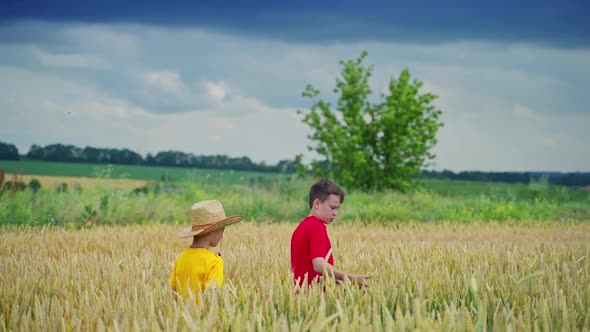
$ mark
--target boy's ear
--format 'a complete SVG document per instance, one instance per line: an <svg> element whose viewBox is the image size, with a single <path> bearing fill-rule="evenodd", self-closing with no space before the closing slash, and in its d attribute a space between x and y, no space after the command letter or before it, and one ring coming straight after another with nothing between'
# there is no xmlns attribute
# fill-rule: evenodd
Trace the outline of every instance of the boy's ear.
<svg viewBox="0 0 590 332"><path fill-rule="evenodd" d="M316 198L312 203L312 208L318 208L320 203L321 203L320 199L318 198Z"/></svg>

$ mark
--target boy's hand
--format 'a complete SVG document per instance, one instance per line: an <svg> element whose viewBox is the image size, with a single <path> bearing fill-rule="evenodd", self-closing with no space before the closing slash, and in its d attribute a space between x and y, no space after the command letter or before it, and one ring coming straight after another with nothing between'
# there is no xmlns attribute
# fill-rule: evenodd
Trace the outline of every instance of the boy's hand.
<svg viewBox="0 0 590 332"><path fill-rule="evenodd" d="M372 278L372 276L368 275L360 275L352 274L354 275L349 275L349 278L355 282L359 287L360 288L368 288L369 286L368 280Z"/></svg>

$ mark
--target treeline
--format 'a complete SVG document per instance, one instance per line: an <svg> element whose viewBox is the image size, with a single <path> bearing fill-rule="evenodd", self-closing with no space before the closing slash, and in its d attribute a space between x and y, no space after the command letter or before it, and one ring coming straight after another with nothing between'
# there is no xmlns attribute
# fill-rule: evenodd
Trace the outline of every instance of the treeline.
<svg viewBox="0 0 590 332"><path fill-rule="evenodd" d="M46 161L66 162L101 163L116 164L183 167L191 168L224 169L265 172L286 173L295 173L297 168L297 162L293 160L283 160L274 165L267 165L263 163L254 163L247 157L232 158L225 155L204 156L176 151L165 151L154 154L148 154L145 158L140 154L128 149L117 149L88 147L80 148L72 145L54 144L43 147L33 144L26 155L20 155L16 145L0 142L0 160L18 160L22 159ZM545 179L550 183L554 184L572 186L590 186L590 173L586 172L567 173L551 172L492 172L470 171L453 172L448 170L438 171L429 171L425 170L418 176L422 178L429 178L489 182L528 183Z"/></svg>
<svg viewBox="0 0 590 332"><path fill-rule="evenodd" d="M552 184L571 186L586 186L590 185L590 172L560 173L562 172L492 172L470 171L463 171L455 173L448 170L442 171L422 171L420 177L425 178L432 178L470 181L493 182L520 183L528 183L538 181L546 181Z"/></svg>
<svg viewBox="0 0 590 332"><path fill-rule="evenodd" d="M164 151L153 154L148 154L145 158L138 153L128 149L99 148L91 147L80 148L72 145L54 144L44 146L32 145L27 154L21 156L15 145L6 143L0 142L0 160L18 160L22 159L31 160L62 162L97 163L137 165L184 167L191 168L224 169L265 172L288 173L295 173L297 163L293 160L283 160L274 165L267 165L263 162L255 163L247 157L232 158L225 155L217 155L207 156L177 151Z"/></svg>

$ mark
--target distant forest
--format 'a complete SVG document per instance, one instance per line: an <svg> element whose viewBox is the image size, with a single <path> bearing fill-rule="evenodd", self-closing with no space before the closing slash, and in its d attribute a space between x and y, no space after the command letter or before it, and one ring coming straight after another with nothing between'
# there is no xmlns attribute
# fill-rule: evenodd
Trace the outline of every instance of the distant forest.
<svg viewBox="0 0 590 332"><path fill-rule="evenodd" d="M0 160L32 160L62 162L95 163L135 165L185 167L190 168L223 169L291 174L297 172L297 160L281 160L275 165L267 165L263 162L259 163L252 162L249 157L239 157L235 158L224 155L213 155L209 156L199 155L177 151L164 151L153 154L148 154L145 158L138 153L127 149L118 149L89 147L81 148L71 145L53 144L43 147L36 145L32 145L28 153L21 155L14 144L0 142ZM527 183L546 179L549 183L570 186L590 186L590 172L563 173L559 172L492 172L470 171L453 172L448 170L438 171L431 171L425 170L417 177L428 178L475 181L517 183Z"/></svg>
<svg viewBox="0 0 590 332"><path fill-rule="evenodd" d="M165 151L159 152L154 155L148 153L145 158L138 153L128 149L99 148L91 147L80 148L72 145L53 144L43 147L33 144L27 154L21 155L15 145L6 143L0 141L0 160L33 160L59 162L95 163L115 164L183 167L190 168L221 169L248 171L283 173L294 173L296 169L296 161L283 160L274 165L267 165L263 162L259 163L252 162L249 157L242 157L234 158L223 155L202 156L178 151Z"/></svg>

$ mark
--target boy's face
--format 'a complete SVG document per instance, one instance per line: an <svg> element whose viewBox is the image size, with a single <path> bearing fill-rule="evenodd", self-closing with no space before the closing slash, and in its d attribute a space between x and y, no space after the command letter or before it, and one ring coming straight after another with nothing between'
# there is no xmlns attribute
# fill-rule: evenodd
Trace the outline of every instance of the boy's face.
<svg viewBox="0 0 590 332"><path fill-rule="evenodd" d="M219 244L223 237L223 233L225 228L221 228L212 232L211 231L210 244L211 247L215 247Z"/></svg>
<svg viewBox="0 0 590 332"><path fill-rule="evenodd" d="M313 202L312 209L312 214L319 218L323 222L326 224L330 224L334 219L337 215L338 210L341 204L340 201L340 196L332 194L328 196L326 200L322 203L318 198Z"/></svg>

